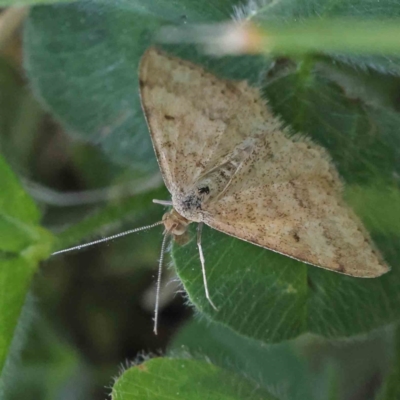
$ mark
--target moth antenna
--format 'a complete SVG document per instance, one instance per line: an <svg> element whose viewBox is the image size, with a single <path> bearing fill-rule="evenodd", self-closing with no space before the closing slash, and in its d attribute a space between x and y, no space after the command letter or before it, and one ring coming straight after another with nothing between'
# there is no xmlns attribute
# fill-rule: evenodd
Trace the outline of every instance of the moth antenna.
<svg viewBox="0 0 400 400"><path fill-rule="evenodd" d="M57 251L52 253L51 256L71 251L76 250L95 245L100 243L105 242L125 236L130 234L144 230L150 229L156 226L163 224L163 221L159 221L159 222L149 225L122 232L117 234L100 239L87 243L79 245L69 248Z"/></svg>
<svg viewBox="0 0 400 400"><path fill-rule="evenodd" d="M197 230L197 245L198 247L201 264L202 270L203 280L205 292L206 297L209 302L213 308L218 312L218 308L213 303L209 294L205 267L205 261L202 248L201 241L201 235L203 224L201 221L198 225Z"/></svg>
<svg viewBox="0 0 400 400"><path fill-rule="evenodd" d="M161 285L162 269L163 265L163 261L165 252L165 248L168 236L169 236L169 232L166 232L164 235L161 247L161 252L159 260L158 273L156 287L156 298L155 302L154 319L154 328L153 330L155 335L157 335L158 322L159 306L159 301Z"/></svg>
<svg viewBox="0 0 400 400"><path fill-rule="evenodd" d="M166 206L172 206L174 202L166 200L161 200L153 199L152 202L156 204L160 204Z"/></svg>

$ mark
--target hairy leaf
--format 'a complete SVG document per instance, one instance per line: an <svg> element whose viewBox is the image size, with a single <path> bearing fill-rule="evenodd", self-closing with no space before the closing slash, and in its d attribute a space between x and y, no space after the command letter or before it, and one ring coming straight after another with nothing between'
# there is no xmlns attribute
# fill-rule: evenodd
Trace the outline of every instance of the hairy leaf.
<svg viewBox="0 0 400 400"><path fill-rule="evenodd" d="M219 367L228 369L254 380L257 384L275 394L280 398L296 400L313 399L312 390L312 377L305 358L301 357L293 342L285 342L278 345L260 346L260 342L250 340L219 324L208 321L204 318L196 318L181 329L169 348L168 354L177 358L181 353L188 354L198 359L206 358Z"/></svg>
<svg viewBox="0 0 400 400"><path fill-rule="evenodd" d="M253 383L237 375L214 366L208 362L185 359L156 358L129 369L117 380L113 388L112 395L113 400L137 400L175 399L196 400L194 399L225 400L246 399L250 400L275 399L265 391L259 388Z"/></svg>

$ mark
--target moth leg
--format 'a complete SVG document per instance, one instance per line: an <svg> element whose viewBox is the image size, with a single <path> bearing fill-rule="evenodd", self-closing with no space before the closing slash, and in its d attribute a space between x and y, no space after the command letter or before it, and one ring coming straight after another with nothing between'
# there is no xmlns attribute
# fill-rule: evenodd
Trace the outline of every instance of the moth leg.
<svg viewBox="0 0 400 400"><path fill-rule="evenodd" d="M169 236L169 232L166 232L164 235L161 247L158 270L156 288L156 298L155 302L154 319L154 324L153 331L157 336L158 330L159 307L160 298L161 284L163 262L167 240Z"/></svg>
<svg viewBox="0 0 400 400"><path fill-rule="evenodd" d="M203 222L199 222L197 228L197 245L198 247L201 264L202 270L203 280L205 292L206 297L209 302L213 308L217 311L218 311L217 307L213 303L209 294L207 281L205 267L205 261L201 244L201 235L203 224Z"/></svg>

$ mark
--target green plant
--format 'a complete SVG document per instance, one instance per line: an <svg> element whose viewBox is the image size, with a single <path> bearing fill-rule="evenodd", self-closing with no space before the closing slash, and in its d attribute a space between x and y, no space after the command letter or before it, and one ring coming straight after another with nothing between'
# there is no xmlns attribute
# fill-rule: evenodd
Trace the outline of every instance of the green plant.
<svg viewBox="0 0 400 400"><path fill-rule="evenodd" d="M332 49L297 52L294 45L265 55L212 58L185 44L167 46L167 50L205 66L216 74L229 79L247 79L251 84L260 85L273 110L292 130L306 134L328 150L344 182L346 200L363 221L392 270L381 278L368 280L351 278L309 266L206 228L203 233L203 246L207 261L209 289L220 310L217 314L206 301L195 239L183 246L173 245L171 258L177 273L198 316L173 340L166 357L146 361L125 371L112 388L114 399L198 398L233 399L245 398L336 399L349 398L358 386L344 383L342 368L363 386L373 373L386 379L381 390L367 398L396 399L400 392L397 323L400 305L399 237L400 233L400 127L399 99L400 87L400 61L395 48L391 54L370 52L364 47L357 54L357 39L354 35L354 49ZM47 209L44 229L39 226L39 212L3 159L0 164L0 368L4 365L30 281L40 261L48 257L50 252L70 246L128 218L137 223L149 212L158 221L163 210L150 205L153 198L167 198L168 194L157 176L158 169L139 101L137 68L140 56L151 43L158 28L166 24L210 23L224 21L234 13L245 13L267 30L269 25L296 30L297 23L309 36L310 43L321 43L314 24L357 18L372 29L390 19L393 27L400 19L400 5L393 1L351 0L332 2L321 0L283 0L279 2L259 1L247 6L236 0L199 1L179 0L117 0L112 2L83 0L69 3L40 5L33 1L24 28L24 64L29 84L40 104L74 136L101 147L102 155L76 150L72 158L86 181L101 186L140 180L141 193L111 201L95 211L80 210L68 227L50 235L51 222L70 221L68 215L51 219ZM26 152L20 155L21 144L12 142L10 122L19 119L10 112L1 116L2 152L19 173L26 174ZM372 348L379 354L381 364L369 369L346 358L351 351L360 360L374 364ZM15 91L16 84L0 99L6 107L11 100L20 107L21 94ZM307 361L317 359L325 366L318 376ZM3 67L3 86L13 81L12 72ZM340 344L346 354L331 356L333 344ZM392 358L381 355L397 348ZM346 24L347 36L352 37L351 24ZM2 375L3 385L8 378L9 373ZM348 340L364 334L364 339Z"/></svg>

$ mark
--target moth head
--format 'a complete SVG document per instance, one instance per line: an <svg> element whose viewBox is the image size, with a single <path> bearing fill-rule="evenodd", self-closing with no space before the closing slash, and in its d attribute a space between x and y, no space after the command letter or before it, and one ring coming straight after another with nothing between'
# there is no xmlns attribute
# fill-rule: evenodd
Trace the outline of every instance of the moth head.
<svg viewBox="0 0 400 400"><path fill-rule="evenodd" d="M184 234L185 233L190 222L185 218L178 213L175 209L172 209L172 210L164 214L162 220L164 224L166 232L168 232L175 236L179 236Z"/></svg>

